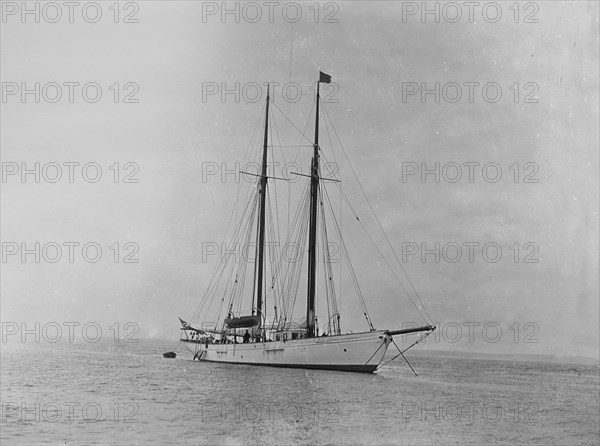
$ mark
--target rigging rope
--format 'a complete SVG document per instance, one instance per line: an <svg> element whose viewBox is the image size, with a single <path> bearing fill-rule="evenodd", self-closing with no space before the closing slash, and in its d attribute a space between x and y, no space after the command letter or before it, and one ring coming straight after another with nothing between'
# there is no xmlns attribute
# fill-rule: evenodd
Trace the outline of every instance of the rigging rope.
<svg viewBox="0 0 600 446"><path fill-rule="evenodd" d="M358 183L362 193L385 238L397 261L416 296L425 313L429 319L429 323L433 324L433 321L426 308L423 304L420 297L408 275L387 235L379 219L376 214L370 201L359 179L353 166L350 162L349 158L344 148L340 138L326 109L323 105L322 108L329 121L339 143L343 153L352 171L354 176Z"/></svg>
<svg viewBox="0 0 600 446"><path fill-rule="evenodd" d="M291 323L299 287L309 225L310 189L307 181L296 212L290 222L291 190L291 181L288 190L287 222L288 230L286 244L283 248L277 246L274 252L269 250L270 295L273 300L273 325L283 329L287 322ZM325 183L321 180L318 191L321 227L320 237L324 247L323 255L328 318L327 330L331 329L332 317L337 317L337 328L333 320L333 332L340 332L338 306L336 297L326 223L325 202L329 211L352 282L363 309L363 314L371 331L374 329L347 247L341 233L341 224L336 217ZM198 319L203 312L209 313L219 284L223 278L228 277L217 312L219 320L228 293L227 311L241 312L249 263L242 251L241 260L237 266L228 258L224 261L218 261L203 297L194 314L193 320ZM340 199L340 212L342 198L373 244L403 290L424 319L432 323L430 316L390 241L351 163L325 107L321 104L325 117L324 121L330 145L333 149L330 125L366 201L381 231L415 296L415 300L364 225L339 183ZM249 246L258 212L259 194L259 181L252 183L244 180L238 185L235 206L229 218L225 233L226 240L235 217L234 229L226 254L231 253L237 243L243 241L245 246ZM273 159L275 147L280 147L281 155L285 162L283 147L297 147L295 163L302 147L315 147L300 144L304 138L312 144L305 135L314 106L307 120L303 134L278 106L273 102L270 131L271 145L267 145ZM281 240L280 233L276 180L271 188L266 187L268 212L266 216L267 238L274 241ZM279 111L302 137L298 145L290 146L281 145L280 135L275 121L274 108ZM255 143L264 113L262 113L255 127L252 138L244 157L244 162L259 150ZM323 168L331 179L336 179L340 171L333 171L323 152L318 148L325 163ZM246 194L249 198L238 220L238 213L241 193L246 185ZM264 280L263 306L260 310L266 319L268 281ZM289 242L294 242L294 259L285 259L285 250ZM253 280L252 293L254 303L256 286ZM340 300L341 296L341 265L340 261ZM274 136L279 144L274 144ZM335 161L335 151L331 151ZM253 262L256 270L257 262Z"/></svg>

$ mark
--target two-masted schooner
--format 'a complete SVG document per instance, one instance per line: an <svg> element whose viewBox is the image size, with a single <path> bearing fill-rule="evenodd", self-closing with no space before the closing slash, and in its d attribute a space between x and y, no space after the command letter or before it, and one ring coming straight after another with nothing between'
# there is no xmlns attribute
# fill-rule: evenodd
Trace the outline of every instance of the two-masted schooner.
<svg viewBox="0 0 600 446"><path fill-rule="evenodd" d="M236 226L228 246L231 251L243 244L253 243L255 247L255 255L240 262L238 256L232 256L232 261L218 261L210 285L190 322L181 319L181 342L191 353L194 360L237 364L334 370L373 373L381 364L391 343L398 347L399 355L405 357L393 339L394 335L415 333L421 336L411 347L436 329L430 318L420 326L395 330L375 329L369 317L363 298L359 295L369 331L342 333L340 312L337 304L331 264L327 261L329 254L328 232L323 229L328 198L324 183L339 185L339 180L323 173L319 140L320 83L331 83L331 76L319 71L320 77L317 83L314 139L308 147L313 149L309 173L290 172L306 178L304 194L289 230L288 238L301 248L295 261L286 260L280 251L278 259L268 258L266 236L276 232L269 229L267 223L274 218L269 209L269 181L287 180L270 175L268 165L270 122L269 108L271 101L268 86L265 110L264 129L260 169L255 176L256 180L251 186L251 195ZM306 277L306 304L304 318L294 318L293 313L301 275ZM317 277L318 251L323 251L323 296L318 295ZM327 301L327 314L319 319L316 304L318 297ZM217 302L213 315L207 310L209 301ZM225 282L224 290L217 292L218 281ZM345 244L340 241L340 250L348 257ZM350 268L350 278L356 283L356 273ZM272 311L267 312L266 303L267 297L272 305ZM341 230L334 217L333 221L336 231ZM250 271L251 279L246 281L246 270ZM303 260L303 252L308 253L308 260ZM267 276L267 262L271 268Z"/></svg>

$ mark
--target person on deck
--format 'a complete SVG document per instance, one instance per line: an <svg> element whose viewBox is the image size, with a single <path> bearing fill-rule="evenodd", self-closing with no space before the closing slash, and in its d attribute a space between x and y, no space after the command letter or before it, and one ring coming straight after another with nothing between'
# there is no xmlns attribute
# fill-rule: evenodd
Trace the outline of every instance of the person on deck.
<svg viewBox="0 0 600 446"><path fill-rule="evenodd" d="M243 342L245 343L249 343L250 337L250 335L247 329L243 337Z"/></svg>

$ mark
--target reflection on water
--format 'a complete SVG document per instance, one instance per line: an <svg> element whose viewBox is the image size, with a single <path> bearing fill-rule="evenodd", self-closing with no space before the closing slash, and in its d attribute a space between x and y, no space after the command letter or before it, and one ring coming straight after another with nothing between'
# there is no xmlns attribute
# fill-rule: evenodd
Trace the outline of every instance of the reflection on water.
<svg viewBox="0 0 600 446"><path fill-rule="evenodd" d="M411 361L421 374L416 378L403 363L392 364L373 375L326 371L272 368L193 362L187 359L163 359L162 353L177 347L163 342L144 341L131 344L98 343L54 344L4 344L1 358L1 444L29 444L42 442L76 444L308 444L481 444L485 442L516 444L599 444L599 379L597 366L415 357Z"/></svg>

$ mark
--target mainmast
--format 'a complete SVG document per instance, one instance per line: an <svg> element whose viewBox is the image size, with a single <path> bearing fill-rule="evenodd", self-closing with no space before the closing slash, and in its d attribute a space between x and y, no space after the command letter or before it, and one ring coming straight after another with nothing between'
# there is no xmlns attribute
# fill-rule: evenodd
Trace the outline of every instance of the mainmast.
<svg viewBox="0 0 600 446"><path fill-rule="evenodd" d="M306 321L307 337L315 337L315 303L316 281L316 251L317 245L316 241L317 225L318 194L319 188L319 105L320 93L319 88L321 82L327 83L331 83L331 76L324 73L320 72L320 77L317 83L315 133L313 149L313 157L311 163L310 207L309 236L309 244L308 251L309 255L308 264L308 284Z"/></svg>
<svg viewBox="0 0 600 446"><path fill-rule="evenodd" d="M258 252L255 284L256 282L256 303L257 315L259 318L259 329L262 325L263 274L264 260L265 219L266 196L268 179L267 174L268 131L269 113L269 104L270 100L269 93L269 84L267 90L266 109L264 139L262 165L261 174L259 184L260 203L258 229Z"/></svg>

